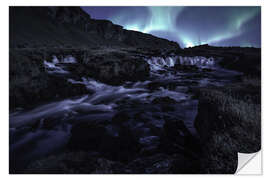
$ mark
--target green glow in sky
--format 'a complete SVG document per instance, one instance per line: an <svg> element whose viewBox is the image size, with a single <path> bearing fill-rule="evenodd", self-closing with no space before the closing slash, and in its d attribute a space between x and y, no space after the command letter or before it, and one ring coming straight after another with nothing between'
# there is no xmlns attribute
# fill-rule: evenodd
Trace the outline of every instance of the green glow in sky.
<svg viewBox="0 0 270 180"><path fill-rule="evenodd" d="M175 25L176 25L177 15L182 11L183 7L148 7L149 10L151 15L150 16L150 22L148 26L146 26L143 32L149 33L152 31L175 31L175 29L177 29Z"/></svg>
<svg viewBox="0 0 270 180"><path fill-rule="evenodd" d="M140 16L141 14L137 13L137 16L132 17L128 19L125 19L130 12L124 12L116 14L112 19L113 22L117 24L121 24L125 29L139 31L146 33L161 32L165 32L173 34L176 34L176 39L174 40L182 43L186 47L191 47L199 44L198 38L198 34L194 33L196 29L192 33L191 30L181 26L181 22L177 22L177 17L181 16L184 12L185 7L147 7L148 15ZM201 44L206 43L210 44L212 43L216 43L232 38L239 36L246 31L245 27L244 25L251 19L261 12L259 7L254 7L249 9L241 8L234 8L229 11L233 11L228 14L228 21L224 22L225 24L224 29L219 29L211 34L207 35L207 38L201 36ZM193 16L201 16L198 13ZM248 42L244 43L248 45ZM207 28L206 26L202 28ZM192 8L188 10L192 10Z"/></svg>

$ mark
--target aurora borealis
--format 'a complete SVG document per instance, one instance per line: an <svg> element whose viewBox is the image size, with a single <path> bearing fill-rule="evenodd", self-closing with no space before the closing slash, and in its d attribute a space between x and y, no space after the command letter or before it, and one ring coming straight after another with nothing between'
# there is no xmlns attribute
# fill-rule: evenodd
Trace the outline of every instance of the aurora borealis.
<svg viewBox="0 0 270 180"><path fill-rule="evenodd" d="M207 44L219 46L244 46L261 47L261 8L252 6L240 7L206 7L193 7L189 6L185 7L178 6L168 7L164 6L160 7L155 6L151 7L138 7L134 6L126 7L119 7L113 6L111 7L82 7L86 12L90 14L92 18L99 19L107 19L116 24L122 25L125 29L139 31L152 34L156 36L168 39L179 43L181 47L190 47L201 44Z"/></svg>

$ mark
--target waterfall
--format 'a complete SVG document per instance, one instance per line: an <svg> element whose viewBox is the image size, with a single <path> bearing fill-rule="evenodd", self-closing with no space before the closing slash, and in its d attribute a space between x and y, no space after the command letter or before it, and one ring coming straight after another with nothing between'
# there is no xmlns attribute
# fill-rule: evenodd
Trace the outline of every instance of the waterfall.
<svg viewBox="0 0 270 180"><path fill-rule="evenodd" d="M69 72L63 69L63 65L60 64L64 64L77 63L76 59L73 56L69 55L65 57L59 61L59 59L54 55L53 54L51 62L44 60L44 65L48 73L53 74L65 74L69 73Z"/></svg>
<svg viewBox="0 0 270 180"><path fill-rule="evenodd" d="M55 64L59 63L59 61L57 57L55 56L54 55L52 60L53 64Z"/></svg>
<svg viewBox="0 0 270 180"><path fill-rule="evenodd" d="M206 67L209 68L214 66L215 64L215 59L212 57L208 58L201 56L190 57L184 56L173 56L171 57L164 58L162 57L151 57L150 59L146 59L146 60L150 66L151 70L154 71L160 70L164 70L165 67L173 67L176 65L174 64L189 65L193 65L202 68Z"/></svg>
<svg viewBox="0 0 270 180"><path fill-rule="evenodd" d="M56 65L59 64L54 62L56 62L55 60L55 58L53 62L49 62L45 60L44 61L44 65L48 73L52 74L56 73L61 74L67 74L68 72L69 71L65 71L62 67Z"/></svg>
<svg viewBox="0 0 270 180"><path fill-rule="evenodd" d="M70 56L65 57L62 62L63 63L76 63L77 62L75 58L73 56L69 55Z"/></svg>

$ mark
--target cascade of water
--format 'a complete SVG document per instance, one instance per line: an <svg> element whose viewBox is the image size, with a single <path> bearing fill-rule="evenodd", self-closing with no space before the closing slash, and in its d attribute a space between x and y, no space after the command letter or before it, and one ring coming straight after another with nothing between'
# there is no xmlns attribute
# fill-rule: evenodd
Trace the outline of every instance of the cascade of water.
<svg viewBox="0 0 270 180"><path fill-rule="evenodd" d="M64 70L63 69L62 67L58 66L57 67L57 63L51 62L49 62L45 60L44 63L45 68L46 68L48 73L52 74L56 73L63 74L67 74L68 72Z"/></svg>
<svg viewBox="0 0 270 180"><path fill-rule="evenodd" d="M77 62L75 58L73 56L69 55L70 56L65 57L62 62L63 63L76 63Z"/></svg>
<svg viewBox="0 0 270 180"><path fill-rule="evenodd" d="M200 67L211 67L215 65L215 61L213 57L207 58L202 56L188 57L178 56L174 56L172 57L168 57L164 59L165 58L159 57L151 57L150 59L146 59L146 60L150 66L151 71L164 70L165 67L173 67L176 65L174 64L189 65L194 65Z"/></svg>
<svg viewBox="0 0 270 180"><path fill-rule="evenodd" d="M58 59L55 55L53 55L52 62L47 62L49 61L44 60L44 65L48 72L48 73L53 74L66 74L70 72L66 71L65 71L59 63L75 63L77 62L75 58L74 57L70 55L64 58L60 61Z"/></svg>
<svg viewBox="0 0 270 180"><path fill-rule="evenodd" d="M52 62L55 64L59 63L59 61L57 57L55 56L53 56Z"/></svg>
<svg viewBox="0 0 270 180"><path fill-rule="evenodd" d="M167 66L172 67L176 64L175 63L172 57L169 57L165 59L169 59L168 60Z"/></svg>

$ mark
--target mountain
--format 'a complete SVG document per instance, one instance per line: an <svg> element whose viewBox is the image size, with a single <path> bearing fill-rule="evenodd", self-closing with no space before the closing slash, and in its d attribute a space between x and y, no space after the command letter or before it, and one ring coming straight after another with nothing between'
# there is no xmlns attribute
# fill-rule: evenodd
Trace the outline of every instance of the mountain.
<svg viewBox="0 0 270 180"><path fill-rule="evenodd" d="M140 48L163 49L169 50L172 49L180 49L179 45L175 42L153 36L153 35L143 33L135 31L125 30L122 26L113 24L111 21L105 20L96 20L91 18L90 15L85 12L79 7L10 7L9 11L10 17L10 48L24 48L47 47L68 47L68 48L109 46L110 47L133 47Z"/></svg>

